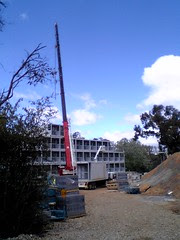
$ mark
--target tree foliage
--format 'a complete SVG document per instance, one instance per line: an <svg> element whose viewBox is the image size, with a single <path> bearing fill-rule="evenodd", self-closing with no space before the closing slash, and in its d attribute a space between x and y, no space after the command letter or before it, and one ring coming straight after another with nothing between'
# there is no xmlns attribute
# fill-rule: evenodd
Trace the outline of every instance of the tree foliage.
<svg viewBox="0 0 180 240"><path fill-rule="evenodd" d="M14 90L22 81L27 84L35 86L39 83L44 83L47 79L55 74L54 69L50 68L45 58L41 58L40 51L45 47L40 44L30 53L27 52L27 55L10 79L8 89L0 89L0 147L1 145L0 157L0 238L15 236L22 233L40 233L44 226L44 218L41 206L44 195L44 191L46 187L46 175L42 166L42 168L36 166L36 161L39 156L47 152L46 134L47 126L54 113L53 108L51 108L50 97L46 97L31 103L31 107L19 109L20 100L13 106L8 102L13 96ZM5 6L4 1L0 1L0 32L4 24L4 21L2 17L2 10ZM4 82L8 80L2 79L0 80Z"/></svg>
<svg viewBox="0 0 180 240"><path fill-rule="evenodd" d="M0 109L0 144L1 148L0 157L0 214L1 218L0 225L0 237L4 237L15 236L21 233L37 233L41 231L44 223L44 219L40 205L43 198L43 192L46 186L45 181L45 174L41 171L39 171L35 165L35 161L42 151L47 151L47 147L45 139L46 131L46 127L53 112L51 110L47 113L46 109L49 107L49 99L45 98L33 103L32 108L25 108L23 113L18 113L18 103L14 106L7 102Z"/></svg>
<svg viewBox="0 0 180 240"><path fill-rule="evenodd" d="M145 146L143 145L139 142L132 139L130 140L128 140L125 138L117 142L117 149L125 152L125 162L126 170L129 171L135 171L140 172L142 173L150 170L150 159L149 150L148 146Z"/></svg>
<svg viewBox="0 0 180 240"><path fill-rule="evenodd" d="M4 237L15 236L22 233L38 233L43 229L44 223L44 217L40 205L43 199L43 193L46 187L45 180L46 176L42 169L36 167L35 161L41 153L45 154L48 151L45 137L48 124L55 112L51 106L50 97L43 98L31 103L31 107L27 107L19 110L19 102L13 106L8 102L13 96L13 91L21 82L27 80L27 84L34 86L39 83L43 83L48 75L53 75L54 73L43 58L40 57L39 51L43 48L39 44L36 49L30 53L22 63L20 67L13 75L10 81L9 88L6 90L2 89L0 96L0 144L1 148L0 157L0 213L1 217L0 228L0 237Z"/></svg>
<svg viewBox="0 0 180 240"><path fill-rule="evenodd" d="M81 133L79 132L74 132L73 134L73 138L81 138Z"/></svg>
<svg viewBox="0 0 180 240"><path fill-rule="evenodd" d="M176 109L172 106L154 105L151 111L143 113L141 116L142 127L138 126L140 125L134 127L135 133L134 139L136 140L140 137L144 137L155 136L159 142L160 150L162 150L166 147L168 149L168 153L171 154L180 151L180 111Z"/></svg>

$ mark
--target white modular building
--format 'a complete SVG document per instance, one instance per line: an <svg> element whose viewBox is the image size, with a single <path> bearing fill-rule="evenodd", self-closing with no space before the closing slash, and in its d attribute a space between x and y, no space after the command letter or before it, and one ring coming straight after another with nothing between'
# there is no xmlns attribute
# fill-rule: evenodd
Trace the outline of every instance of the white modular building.
<svg viewBox="0 0 180 240"><path fill-rule="evenodd" d="M109 141L110 140L100 138L100 139L95 138L91 140L83 138L79 136L80 137L71 138L72 151L73 161L77 163L84 163L97 161L98 162L102 162L102 161L106 163L106 169L108 173L113 172L125 172L125 156L124 152L117 151L113 142ZM40 163L49 166L54 169L58 166L65 166L66 163L65 158L65 151L64 140L63 127L62 125L50 124L48 127L48 133L47 140L49 149L48 153L41 153L38 159L38 163Z"/></svg>

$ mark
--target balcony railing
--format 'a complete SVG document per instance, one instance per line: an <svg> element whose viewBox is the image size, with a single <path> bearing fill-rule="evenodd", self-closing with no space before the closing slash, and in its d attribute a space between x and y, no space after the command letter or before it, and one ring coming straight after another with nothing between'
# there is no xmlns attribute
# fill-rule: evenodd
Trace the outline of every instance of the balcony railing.
<svg viewBox="0 0 180 240"><path fill-rule="evenodd" d="M109 146L109 150L111 151L114 150L114 147Z"/></svg>
<svg viewBox="0 0 180 240"><path fill-rule="evenodd" d="M109 168L109 172L114 172L114 168Z"/></svg>
<svg viewBox="0 0 180 240"><path fill-rule="evenodd" d="M84 149L88 149L89 151L90 147L89 145L88 145L84 145Z"/></svg>
<svg viewBox="0 0 180 240"><path fill-rule="evenodd" d="M52 161L55 162L59 162L60 160L60 158L58 157L52 157Z"/></svg>
<svg viewBox="0 0 180 240"><path fill-rule="evenodd" d="M64 136L64 132L62 131L60 131L60 136Z"/></svg>
<svg viewBox="0 0 180 240"><path fill-rule="evenodd" d="M65 162L65 160L66 162L65 157L61 157L61 162Z"/></svg>
<svg viewBox="0 0 180 240"><path fill-rule="evenodd" d="M56 143L52 143L52 148L59 148L60 145Z"/></svg>
<svg viewBox="0 0 180 240"><path fill-rule="evenodd" d="M76 149L83 149L83 147L84 146L80 145L75 146L78 148Z"/></svg>
<svg viewBox="0 0 180 240"><path fill-rule="evenodd" d="M52 133L52 135L59 136L60 134L60 132L58 131L53 130Z"/></svg>
<svg viewBox="0 0 180 240"><path fill-rule="evenodd" d="M78 161L83 161L83 157L77 157L77 161L80 162Z"/></svg>
<svg viewBox="0 0 180 240"><path fill-rule="evenodd" d="M91 146L91 150L97 150L97 147L95 146Z"/></svg>

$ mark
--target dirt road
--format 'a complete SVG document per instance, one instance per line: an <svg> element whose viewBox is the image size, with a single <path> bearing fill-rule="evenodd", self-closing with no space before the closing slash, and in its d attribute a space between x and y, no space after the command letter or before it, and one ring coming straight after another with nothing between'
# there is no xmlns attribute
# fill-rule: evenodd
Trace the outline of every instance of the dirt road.
<svg viewBox="0 0 180 240"><path fill-rule="evenodd" d="M69 219L64 222L55 222L53 230L51 230L43 240L51 239L76 240L116 240L120 239L125 240L178 240L180 239L180 216L176 214L166 208L167 202L159 198L152 198L141 195L131 195L114 191L110 191L105 188L88 191L81 191L81 194L85 194L86 210L87 215L81 218Z"/></svg>

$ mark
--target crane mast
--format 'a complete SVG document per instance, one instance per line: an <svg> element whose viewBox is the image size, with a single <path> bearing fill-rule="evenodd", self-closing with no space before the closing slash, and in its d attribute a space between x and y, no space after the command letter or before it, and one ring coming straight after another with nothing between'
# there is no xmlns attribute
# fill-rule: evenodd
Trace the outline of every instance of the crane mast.
<svg viewBox="0 0 180 240"><path fill-rule="evenodd" d="M56 44L57 53L58 63L58 69L59 75L60 89L62 108L63 121L64 139L65 148L66 164L66 170L72 171L73 167L72 166L72 161L70 145L69 128L68 119L67 121L66 106L64 90L63 76L61 59L60 48L59 37L58 30L58 26L56 22L55 26Z"/></svg>

